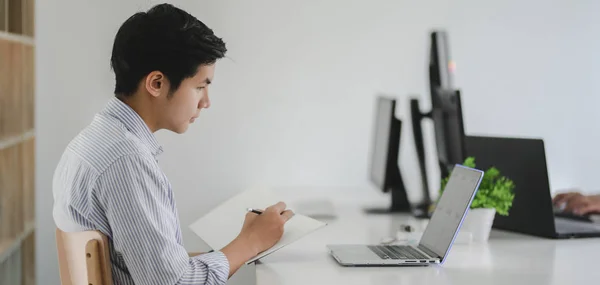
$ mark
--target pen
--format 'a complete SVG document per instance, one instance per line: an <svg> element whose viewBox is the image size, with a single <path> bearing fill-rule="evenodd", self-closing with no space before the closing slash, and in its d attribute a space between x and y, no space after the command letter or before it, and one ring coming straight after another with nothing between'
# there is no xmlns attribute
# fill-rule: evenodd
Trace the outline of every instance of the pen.
<svg viewBox="0 0 600 285"><path fill-rule="evenodd" d="M247 211L250 212L254 213L259 215L262 214L262 211L251 208L248 208Z"/></svg>

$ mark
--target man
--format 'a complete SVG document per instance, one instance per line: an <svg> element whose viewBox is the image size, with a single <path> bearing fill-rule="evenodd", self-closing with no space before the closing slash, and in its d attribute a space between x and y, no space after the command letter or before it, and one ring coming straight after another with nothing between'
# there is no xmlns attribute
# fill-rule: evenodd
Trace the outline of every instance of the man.
<svg viewBox="0 0 600 285"><path fill-rule="evenodd" d="M53 216L58 228L67 232L91 230L98 230L109 237L113 279L115 284L222 284L249 259L274 245L283 234L283 225L293 215L282 202L267 208L262 215L248 214L238 237L223 249L190 257L183 247L179 219L170 183L158 165L158 157L162 150L153 133L162 129L184 134L191 122L197 119L201 110L210 106L208 88L213 79L216 61L226 55L225 43L200 21L184 11L167 4L154 6L147 12L136 13L123 23L115 37L111 61L116 78L115 96L84 130L68 145L56 169L53 182L54 203Z"/></svg>
<svg viewBox="0 0 600 285"><path fill-rule="evenodd" d="M600 195L583 195L578 192L569 192L565 193L559 194L554 197L553 202L556 206L560 207L564 206L563 211L566 212L571 212L577 215L600 214Z"/></svg>

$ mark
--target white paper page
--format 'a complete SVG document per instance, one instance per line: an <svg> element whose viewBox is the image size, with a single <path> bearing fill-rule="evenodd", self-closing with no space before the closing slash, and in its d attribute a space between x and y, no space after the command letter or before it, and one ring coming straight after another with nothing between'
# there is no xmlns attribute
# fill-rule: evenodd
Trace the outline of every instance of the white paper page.
<svg viewBox="0 0 600 285"><path fill-rule="evenodd" d="M191 230L195 233L214 250L219 250L228 244L240 233L244 220L248 208L264 209L280 201L268 190L260 189L254 189L243 192L221 204L211 211L190 225ZM326 223L298 214L296 214L284 224L284 233L279 242L269 249L261 253L247 262L250 263L271 253L326 225Z"/></svg>

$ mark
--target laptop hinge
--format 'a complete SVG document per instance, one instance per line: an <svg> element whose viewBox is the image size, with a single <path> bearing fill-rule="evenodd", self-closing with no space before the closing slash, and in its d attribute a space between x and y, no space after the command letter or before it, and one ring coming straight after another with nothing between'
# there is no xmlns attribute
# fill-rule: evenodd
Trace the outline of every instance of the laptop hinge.
<svg viewBox="0 0 600 285"><path fill-rule="evenodd" d="M438 256L437 254L430 250L425 246L421 245L418 245L418 249L419 249L424 252L428 255L432 257L436 257L441 259L443 257Z"/></svg>

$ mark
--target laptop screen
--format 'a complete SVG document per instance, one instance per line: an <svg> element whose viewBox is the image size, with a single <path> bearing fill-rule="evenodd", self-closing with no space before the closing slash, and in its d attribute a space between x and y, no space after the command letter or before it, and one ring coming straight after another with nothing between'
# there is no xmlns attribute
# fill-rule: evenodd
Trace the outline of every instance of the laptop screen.
<svg viewBox="0 0 600 285"><path fill-rule="evenodd" d="M421 245L432 251L443 259L447 254L471 203L483 175L481 171L460 166L455 166L449 180L440 198L420 241Z"/></svg>

